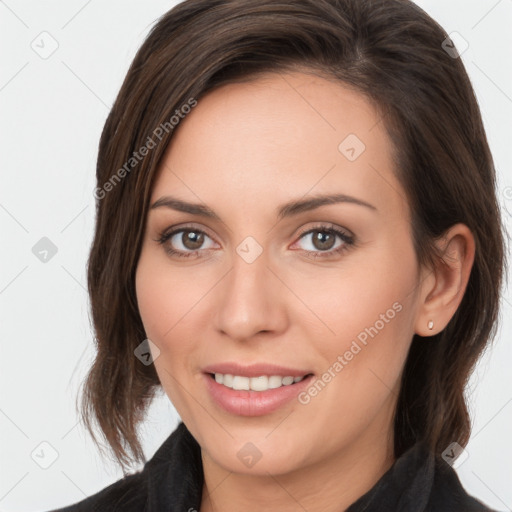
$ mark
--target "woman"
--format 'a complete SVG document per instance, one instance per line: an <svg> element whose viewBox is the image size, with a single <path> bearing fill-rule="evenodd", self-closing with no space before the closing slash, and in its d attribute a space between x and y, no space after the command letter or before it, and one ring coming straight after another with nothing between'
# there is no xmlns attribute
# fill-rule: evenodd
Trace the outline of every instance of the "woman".
<svg viewBox="0 0 512 512"><path fill-rule="evenodd" d="M195 510L203 512L240 510L377 511L480 511L491 510L465 492L451 466L469 439L470 423L463 393L467 377L495 331L504 262L503 234L495 191L495 173L474 92L456 50L444 31L418 7L408 1L324 0L187 0L168 12L154 27L135 58L106 123L100 143L97 171L97 226L88 266L89 289L99 352L84 387L83 416L90 431L95 418L120 465L145 460L136 431L155 392L161 385L183 420L144 468L65 510Z"/></svg>

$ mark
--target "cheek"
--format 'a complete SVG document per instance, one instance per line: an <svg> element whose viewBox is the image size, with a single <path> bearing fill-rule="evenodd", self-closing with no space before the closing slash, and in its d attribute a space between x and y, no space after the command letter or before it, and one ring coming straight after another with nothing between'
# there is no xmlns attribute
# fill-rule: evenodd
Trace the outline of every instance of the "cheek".
<svg viewBox="0 0 512 512"><path fill-rule="evenodd" d="M160 350L167 350L170 344L170 340L179 332L183 333L192 328L192 318L197 328L197 317L193 316L197 306L210 288L209 279L197 266L197 272L183 271L179 267L170 265L164 256L153 250L143 251L137 267L136 278L136 292L139 311L148 337L159 341L162 346Z"/></svg>
<svg viewBox="0 0 512 512"><path fill-rule="evenodd" d="M334 350L341 351L348 350L355 339L362 346L369 346L369 340L385 340L390 338L396 341L408 339L414 313L416 274L416 260L412 250L405 250L399 255L392 248L376 247L373 251L362 252L347 261L347 264L324 272L321 278L304 280L302 284L297 286L298 293L307 298L307 303L310 309L316 316L326 338L333 341L324 345L330 351Z"/></svg>
<svg viewBox="0 0 512 512"><path fill-rule="evenodd" d="M375 294L365 294L365 290L359 289L360 294L345 302L345 310L333 308L330 322L337 334L328 343L318 342L318 350L324 363L317 378L299 399L313 429L320 429L333 439L330 449L335 449L340 438L340 429L344 432L342 437L347 443L354 439L374 421L378 421L383 429L387 428L387 419L392 414L394 400L398 394L401 374L406 358L412 335L411 319L414 313L414 300L407 292L406 277L403 282L395 281L395 287L373 287Z"/></svg>
<svg viewBox="0 0 512 512"><path fill-rule="evenodd" d="M323 323L331 330L317 346L325 365L324 379L337 384L326 386L332 389L324 398L338 390L338 399L333 394L332 399L343 409L351 409L354 413L373 403L374 408L397 386L414 331L414 322L417 296L415 290L417 266L412 244L403 244L399 250L390 242L363 253L340 272L333 272L323 288L316 288L316 293L310 293L312 309L318 312Z"/></svg>
<svg viewBox="0 0 512 512"><path fill-rule="evenodd" d="M191 350L192 333L186 333L187 314L197 301L197 286L185 286L180 280L180 273L171 270L165 259L155 251L143 249L138 263L135 280L137 302L139 311L146 335L159 349L158 357L154 358L155 369L163 388L173 404L180 410L184 409L179 383L183 380L184 364L187 359L187 352ZM181 343L172 343L178 338Z"/></svg>
<svg viewBox="0 0 512 512"><path fill-rule="evenodd" d="M164 389L177 409L182 408L182 398L179 385L192 375L197 376L197 368L191 366L200 347L200 337L197 333L203 333L207 328L208 315L203 312L207 302L204 298L214 285L212 272L201 266L185 268L170 264L165 255L154 249L147 248L141 252L136 274L136 291L138 306L146 335L159 349L159 356L154 360L155 368Z"/></svg>

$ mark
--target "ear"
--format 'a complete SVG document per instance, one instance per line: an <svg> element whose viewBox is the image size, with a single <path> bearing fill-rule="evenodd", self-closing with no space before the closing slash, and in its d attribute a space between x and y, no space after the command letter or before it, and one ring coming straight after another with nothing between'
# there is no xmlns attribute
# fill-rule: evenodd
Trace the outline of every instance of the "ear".
<svg viewBox="0 0 512 512"><path fill-rule="evenodd" d="M436 263L434 268L422 270L421 288L419 297L418 312L415 325L415 333L425 337L435 335L444 329L457 310L462 300L469 278L474 260L475 248L474 238L470 230L465 224L460 223L451 227L436 243L442 254L442 259ZM434 328L429 329L428 325L431 320Z"/></svg>

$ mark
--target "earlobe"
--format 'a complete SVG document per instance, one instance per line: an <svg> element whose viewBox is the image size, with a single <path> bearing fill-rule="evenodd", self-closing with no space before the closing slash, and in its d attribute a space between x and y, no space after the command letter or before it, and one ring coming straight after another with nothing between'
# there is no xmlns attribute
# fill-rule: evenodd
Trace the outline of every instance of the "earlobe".
<svg viewBox="0 0 512 512"><path fill-rule="evenodd" d="M456 312L461 302L468 283L471 270L474 261L475 247L474 237L470 230L465 224L460 223L451 227L436 243L440 253L441 257L428 277L421 284L420 302L415 327L415 334L426 337L437 334L443 330Z"/></svg>

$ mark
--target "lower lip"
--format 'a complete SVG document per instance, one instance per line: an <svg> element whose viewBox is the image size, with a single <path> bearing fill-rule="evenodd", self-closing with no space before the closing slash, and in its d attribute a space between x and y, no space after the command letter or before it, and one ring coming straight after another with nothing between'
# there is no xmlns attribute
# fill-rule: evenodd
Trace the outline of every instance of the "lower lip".
<svg viewBox="0 0 512 512"><path fill-rule="evenodd" d="M205 374L206 385L209 392L216 404L229 413L241 416L259 416L272 413L292 400L309 385L314 375L310 375L297 383L263 391L243 390L235 390L218 383L209 374Z"/></svg>

